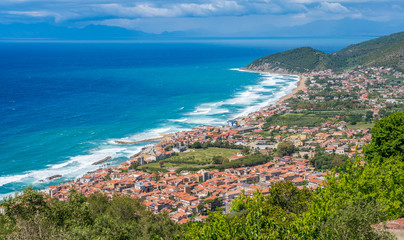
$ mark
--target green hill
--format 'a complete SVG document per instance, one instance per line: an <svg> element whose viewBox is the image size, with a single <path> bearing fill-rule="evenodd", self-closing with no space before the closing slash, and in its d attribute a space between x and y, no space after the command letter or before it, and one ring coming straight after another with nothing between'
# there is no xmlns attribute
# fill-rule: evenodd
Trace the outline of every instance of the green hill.
<svg viewBox="0 0 404 240"><path fill-rule="evenodd" d="M328 69L332 69L337 72L357 67L358 65L371 66L390 66L400 70L404 70L404 32L400 32L391 35L378 38L357 44L351 45L335 53L327 53L308 47L303 47L269 55L254 61L243 69L255 71L263 71L279 73L288 73L295 74Z"/></svg>

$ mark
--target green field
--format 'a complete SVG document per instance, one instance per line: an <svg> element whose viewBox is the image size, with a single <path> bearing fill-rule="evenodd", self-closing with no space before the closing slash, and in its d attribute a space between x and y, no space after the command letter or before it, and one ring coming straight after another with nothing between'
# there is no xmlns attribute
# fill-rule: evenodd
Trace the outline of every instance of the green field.
<svg viewBox="0 0 404 240"><path fill-rule="evenodd" d="M279 115L275 115L267 119L267 126L275 126L277 125L290 127L293 126L303 127L306 126L310 127L321 126L322 123L329 121L335 121L337 115L341 121L343 120L349 123L353 122L357 122L358 126L354 125L349 125L349 127L358 128L366 128L374 126L369 122L364 122L365 118L363 117L369 109L353 109L348 111L344 110L317 110L305 111L301 113L287 113Z"/></svg>
<svg viewBox="0 0 404 240"><path fill-rule="evenodd" d="M140 169L155 168L162 168L168 170L173 170L178 168L189 167L198 167L202 168L207 166L214 165L212 158L215 156L219 156L228 159L232 156L242 151L239 149L235 149L213 148L209 148L207 149L190 149L189 152L179 153L169 158L152 163L143 165L139 167Z"/></svg>
<svg viewBox="0 0 404 240"><path fill-rule="evenodd" d="M375 123L362 122L360 122L354 125L348 124L347 125L348 128L357 129L367 129L371 128L369 129L373 128L374 124Z"/></svg>

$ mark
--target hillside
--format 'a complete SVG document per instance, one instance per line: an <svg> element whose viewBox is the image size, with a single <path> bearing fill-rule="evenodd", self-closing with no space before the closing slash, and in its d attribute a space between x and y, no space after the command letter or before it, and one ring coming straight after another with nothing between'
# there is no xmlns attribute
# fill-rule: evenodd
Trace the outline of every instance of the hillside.
<svg viewBox="0 0 404 240"><path fill-rule="evenodd" d="M254 61L242 69L254 71L262 71L278 73L288 73L295 74L328 69L332 69L338 72L357 67L358 65L371 66L390 66L402 70L404 69L404 31L387 36L382 37L356 44L351 45L335 53L327 53L308 47L303 47L290 50L284 52L276 53L263 57Z"/></svg>

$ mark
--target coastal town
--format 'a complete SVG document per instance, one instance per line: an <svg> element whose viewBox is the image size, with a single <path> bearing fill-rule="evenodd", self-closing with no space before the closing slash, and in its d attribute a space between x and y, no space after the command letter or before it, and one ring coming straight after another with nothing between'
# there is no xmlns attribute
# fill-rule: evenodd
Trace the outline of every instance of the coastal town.
<svg viewBox="0 0 404 240"><path fill-rule="evenodd" d="M171 219L179 223L190 221L204 221L209 211L220 211L229 212L232 200L241 194L252 195L259 190L264 196L275 182L290 181L301 188L305 187L314 190L322 187L324 178L332 167L343 167L342 162L334 161L321 169L314 160L325 156L343 156L347 159L354 159L361 155L363 146L370 142L371 138L370 132L371 124L391 111L402 107L404 96L404 74L391 68L376 67L368 68L360 68L336 75L330 70L312 73L301 77L299 84L293 94L275 104L254 112L243 118L228 121L224 126L198 126L191 131L166 134L157 144L147 147L127 161L117 166L104 168L88 173L76 180L56 186L50 186L46 191L51 197L67 201L70 192L74 190L87 196L96 193L102 193L111 198L116 194L121 194L142 199L147 208L155 213L166 212ZM220 149L235 149L236 153L230 157L217 162L213 160L208 164L189 170L173 165L165 166L165 162L173 158L205 148L207 152L212 147ZM265 161L242 164L251 156L257 156ZM292 145L289 151L281 151L280 145ZM294 118L299 118L299 124L295 124ZM350 113L340 115L338 111ZM223 169L219 165L230 166ZM359 164L367 164L364 160Z"/></svg>
<svg viewBox="0 0 404 240"><path fill-rule="evenodd" d="M404 0L285 0L237 0L137 1L5 0L1 3L0 61L0 240L237 240L357 240L404 240Z"/></svg>

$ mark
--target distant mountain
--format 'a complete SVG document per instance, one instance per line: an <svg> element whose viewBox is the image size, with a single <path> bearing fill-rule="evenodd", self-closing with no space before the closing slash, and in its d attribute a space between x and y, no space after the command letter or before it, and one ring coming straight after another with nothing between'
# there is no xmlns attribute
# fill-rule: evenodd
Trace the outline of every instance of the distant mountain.
<svg viewBox="0 0 404 240"><path fill-rule="evenodd" d="M344 37L349 36L356 37L370 37L387 35L394 32L402 31L402 24L399 22L378 22L360 19L342 19L340 20L316 21L302 25L295 26L289 27L285 27L274 29L269 32L271 35L269 36L279 36L292 37L296 36L315 37Z"/></svg>
<svg viewBox="0 0 404 240"><path fill-rule="evenodd" d="M72 28L64 26L57 26L46 23L29 24L17 23L11 24L0 24L0 39L35 39L58 40L108 40L143 39L156 36L154 34L150 34L139 31L128 30L123 28L99 25L89 25L83 28Z"/></svg>
<svg viewBox="0 0 404 240"><path fill-rule="evenodd" d="M81 27L77 26L68 26L69 23L49 23L45 22L39 23L14 23L4 24L0 23L0 40L32 40L36 41L47 40L51 41L78 40L158 40L180 40L189 39L191 40L227 38L276 38L278 37L307 38L319 37L323 38L348 37L368 37L385 35L385 34L402 30L402 22L397 21L383 22L355 19L340 19L342 20L316 21L296 26L278 26L268 23L269 25L254 24L246 28L236 29L225 31L210 27L206 27L200 26L196 28L174 31L167 31L160 33L150 33L132 29L127 29L122 27L93 24ZM241 18L239 24L245 24ZM238 25L238 22L233 23Z"/></svg>
<svg viewBox="0 0 404 240"><path fill-rule="evenodd" d="M263 71L279 73L288 73L295 74L328 69L332 69L337 72L357 67L358 65L371 66L390 66L404 71L404 32L400 32L391 35L378 38L357 44L351 45L335 53L327 53L308 47L299 48L269 55L254 61L243 69L255 71Z"/></svg>
<svg viewBox="0 0 404 240"><path fill-rule="evenodd" d="M120 27L100 25L95 25L91 24L81 28L75 27L71 27L46 23L36 23L32 24L16 23L10 24L0 24L0 40L7 40L48 41L58 41L83 40L85 41L90 40L99 41L97 40L115 41L150 40L168 40L198 37L200 33L191 30L187 31L181 31L163 32L159 34L150 33L142 32L144 31L131 30Z"/></svg>

